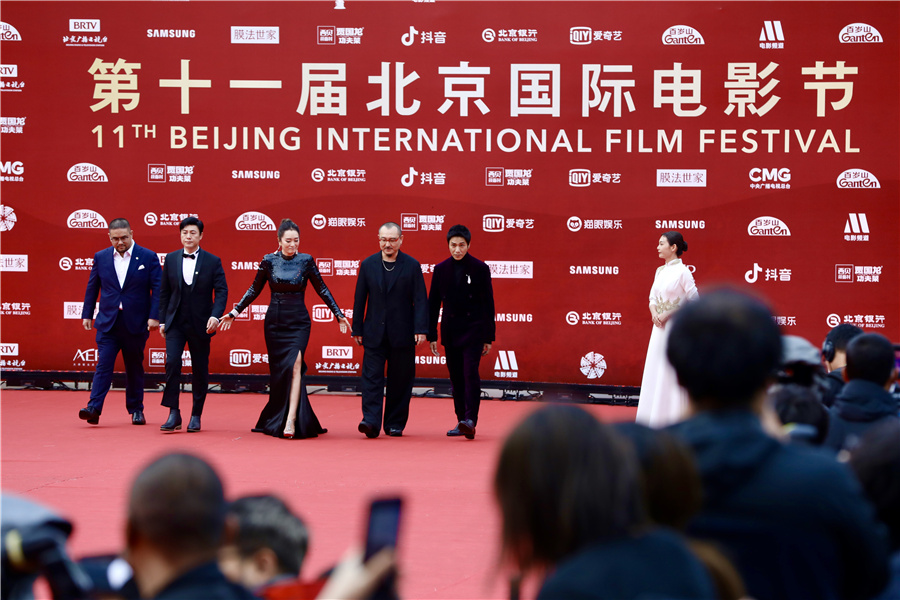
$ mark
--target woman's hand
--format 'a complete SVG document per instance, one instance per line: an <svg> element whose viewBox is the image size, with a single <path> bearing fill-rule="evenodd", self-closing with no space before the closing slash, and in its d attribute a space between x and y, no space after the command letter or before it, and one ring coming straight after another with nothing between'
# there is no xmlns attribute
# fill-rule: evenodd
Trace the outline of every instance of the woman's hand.
<svg viewBox="0 0 900 600"><path fill-rule="evenodd" d="M349 320L345 317L341 317L339 320L339 325L341 333L347 333L351 328Z"/></svg>
<svg viewBox="0 0 900 600"><path fill-rule="evenodd" d="M231 326L231 325L234 320L234 318L230 312L221 318L218 327L219 330L224 331L228 330Z"/></svg>

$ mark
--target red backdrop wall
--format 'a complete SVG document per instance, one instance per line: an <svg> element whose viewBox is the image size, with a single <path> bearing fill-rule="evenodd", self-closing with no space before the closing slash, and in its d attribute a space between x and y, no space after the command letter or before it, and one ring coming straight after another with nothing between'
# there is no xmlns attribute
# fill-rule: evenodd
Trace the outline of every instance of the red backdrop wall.
<svg viewBox="0 0 900 600"><path fill-rule="evenodd" d="M261 255L276 249L275 225L285 216L301 224L301 250L314 255L340 305L350 310L358 262L377 250L376 228L391 219L405 226L404 249L428 270L448 256L444 233L451 224L464 223L473 231L472 254L493 264L498 340L482 368L483 378L591 384L638 385L651 326L646 306L662 231L680 230L691 247L685 257L702 293L716 283L740 284L768 298L784 331L819 342L832 325L848 321L900 341L900 222L898 133L900 3L890 2L740 2L345 2L4 2L2 20L2 368L7 369L92 369L94 338L80 327L80 307L93 253L107 245L106 224L117 216L130 219L137 243L163 254L179 247L177 222L192 213L207 223L202 247L223 257L233 305L248 286ZM262 324L267 292L233 329L213 340L213 372L267 373ZM311 374L358 375L362 355L332 322L315 324L307 358ZM154 334L148 343L147 370L163 371L163 340ZM446 376L422 346L418 377ZM315 294L307 290L314 319L330 319Z"/></svg>

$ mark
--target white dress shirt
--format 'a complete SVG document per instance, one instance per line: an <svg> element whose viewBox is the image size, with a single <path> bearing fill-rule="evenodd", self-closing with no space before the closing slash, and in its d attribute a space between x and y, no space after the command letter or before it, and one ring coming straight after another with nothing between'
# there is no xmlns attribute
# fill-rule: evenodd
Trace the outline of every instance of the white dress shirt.
<svg viewBox="0 0 900 600"><path fill-rule="evenodd" d="M131 246L124 254L121 254L113 247L113 258L114 266L121 289L124 285L134 246L133 242ZM121 301L120 300L119 310L123 308Z"/></svg>
<svg viewBox="0 0 900 600"><path fill-rule="evenodd" d="M197 256L199 253L199 248L192 253L188 253L182 250L182 270L184 282L188 285L192 285L197 262ZM184 255L188 255L189 254L195 257L193 260L191 259L184 258Z"/></svg>

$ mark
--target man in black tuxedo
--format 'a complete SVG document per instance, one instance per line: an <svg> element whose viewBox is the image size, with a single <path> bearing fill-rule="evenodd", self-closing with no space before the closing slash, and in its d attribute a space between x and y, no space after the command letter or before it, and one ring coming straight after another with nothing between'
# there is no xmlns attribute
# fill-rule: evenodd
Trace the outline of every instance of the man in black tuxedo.
<svg viewBox="0 0 900 600"><path fill-rule="evenodd" d="M490 267L468 253L472 233L463 225L455 225L448 230L447 237L451 257L435 266L429 294L429 328L427 337L433 354L439 356L437 345L439 316L441 321L441 342L445 349L446 360L451 382L455 409L458 425L447 432L448 437L463 435L468 439L474 439L481 396L479 366L481 357L487 355L495 338L495 312Z"/></svg>
<svg viewBox="0 0 900 600"><path fill-rule="evenodd" d="M424 279L419 262L410 256L400 252L403 238L400 226L390 221L380 227L378 234L381 251L367 258L361 263L355 292L352 334L356 342L365 348L362 369L362 399L363 419L357 428L369 438L378 437L382 424L382 414L386 435L400 437L407 423L415 369L415 346L425 341L428 323L427 300ZM387 378L384 370L387 362Z"/></svg>
<svg viewBox="0 0 900 600"><path fill-rule="evenodd" d="M160 333L166 341L166 384L161 404L171 409L167 421L160 427L161 431L170 432L181 428L182 422L179 406L179 392L183 350L187 344L191 357L193 406L187 432L200 431L200 419L208 389L210 342L216 330L221 316L225 311L228 291L224 271L220 258L199 248L205 226L198 217L187 217L180 224L182 249L167 254L164 265L160 298L160 312L163 322L160 326Z"/></svg>

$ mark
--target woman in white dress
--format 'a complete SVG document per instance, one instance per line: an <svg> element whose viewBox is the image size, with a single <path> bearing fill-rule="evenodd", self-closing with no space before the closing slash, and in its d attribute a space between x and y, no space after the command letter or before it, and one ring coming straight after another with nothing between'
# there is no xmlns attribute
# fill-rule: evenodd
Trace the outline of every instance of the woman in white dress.
<svg viewBox="0 0 900 600"><path fill-rule="evenodd" d="M657 269L650 293L649 308L653 324L642 380L636 421L658 429L683 419L687 406L686 392L678 385L675 372L666 356L668 333L667 323L676 310L686 302L695 299L698 294L692 274L679 257L687 250L687 245L680 232L670 231L660 237L657 250L664 264Z"/></svg>

